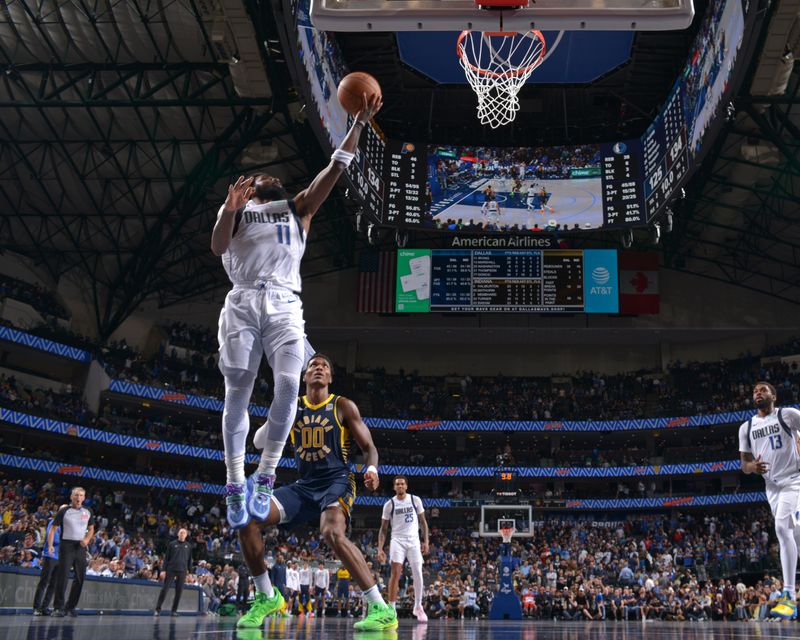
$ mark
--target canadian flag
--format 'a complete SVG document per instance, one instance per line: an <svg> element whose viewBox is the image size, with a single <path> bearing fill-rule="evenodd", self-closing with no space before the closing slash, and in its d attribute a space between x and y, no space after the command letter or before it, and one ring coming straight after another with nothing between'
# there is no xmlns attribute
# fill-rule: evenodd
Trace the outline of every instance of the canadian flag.
<svg viewBox="0 0 800 640"><path fill-rule="evenodd" d="M660 306L660 298L658 284L659 259L657 253L651 252L622 252L619 257L620 313L631 315L658 314Z"/></svg>

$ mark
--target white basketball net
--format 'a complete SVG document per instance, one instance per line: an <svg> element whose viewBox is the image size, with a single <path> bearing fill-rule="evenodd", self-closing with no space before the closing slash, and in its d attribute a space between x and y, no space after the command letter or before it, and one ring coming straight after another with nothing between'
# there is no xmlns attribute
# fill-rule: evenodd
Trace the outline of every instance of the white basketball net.
<svg viewBox="0 0 800 640"><path fill-rule="evenodd" d="M460 63L470 84L478 98L477 111L479 120L493 129L513 121L520 107L518 93L536 68L543 62L546 46L542 32L533 30L526 33L463 31L458 39L457 48Z"/></svg>
<svg viewBox="0 0 800 640"><path fill-rule="evenodd" d="M498 530L501 536L504 543L510 543L512 538L515 531L514 527L502 527Z"/></svg>

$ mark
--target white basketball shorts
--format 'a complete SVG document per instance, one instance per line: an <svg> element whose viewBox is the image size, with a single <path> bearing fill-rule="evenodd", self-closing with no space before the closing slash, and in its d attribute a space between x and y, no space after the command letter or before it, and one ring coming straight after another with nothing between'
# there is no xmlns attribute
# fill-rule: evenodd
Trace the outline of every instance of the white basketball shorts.
<svg viewBox="0 0 800 640"><path fill-rule="evenodd" d="M256 286L246 286L235 285L226 297L219 319L218 339L220 347L219 367L223 375L230 369L243 369L256 373L264 354L269 359L280 346L295 340L303 341L305 336L302 302L298 294L285 288L264 283Z"/></svg>
<svg viewBox="0 0 800 640"><path fill-rule="evenodd" d="M779 488L772 484L766 485L766 494L773 516L776 521L791 517L795 526L800 526L800 485L797 484Z"/></svg>
<svg viewBox="0 0 800 640"><path fill-rule="evenodd" d="M403 564L406 559L412 564L423 564L423 559L419 539L414 539L392 538L390 541L390 562Z"/></svg>

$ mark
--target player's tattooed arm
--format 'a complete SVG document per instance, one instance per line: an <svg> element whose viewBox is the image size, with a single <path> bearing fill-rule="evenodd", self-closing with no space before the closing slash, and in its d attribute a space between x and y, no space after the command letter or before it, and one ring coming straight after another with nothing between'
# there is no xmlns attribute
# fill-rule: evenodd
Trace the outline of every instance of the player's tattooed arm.
<svg viewBox="0 0 800 640"><path fill-rule="evenodd" d="M378 453L369 430L363 420L357 405L352 401L341 396L338 401L338 409L344 425L348 427L353 438L364 455L364 466L368 469L363 476L366 488L371 491L375 491L379 486L378 473L370 471L369 467L378 468Z"/></svg>
<svg viewBox="0 0 800 640"><path fill-rule="evenodd" d="M762 460L760 455L756 460L750 452L740 452L741 470L746 474L757 473L761 475L767 473L769 468L768 463Z"/></svg>

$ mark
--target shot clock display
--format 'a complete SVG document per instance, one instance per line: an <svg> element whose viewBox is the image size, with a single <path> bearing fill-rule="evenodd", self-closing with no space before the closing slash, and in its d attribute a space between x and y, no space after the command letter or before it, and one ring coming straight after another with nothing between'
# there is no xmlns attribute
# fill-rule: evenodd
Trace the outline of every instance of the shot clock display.
<svg viewBox="0 0 800 640"><path fill-rule="evenodd" d="M496 469L495 476L495 489L494 494L497 498L514 499L518 498L518 474L516 470L512 468L504 468Z"/></svg>

